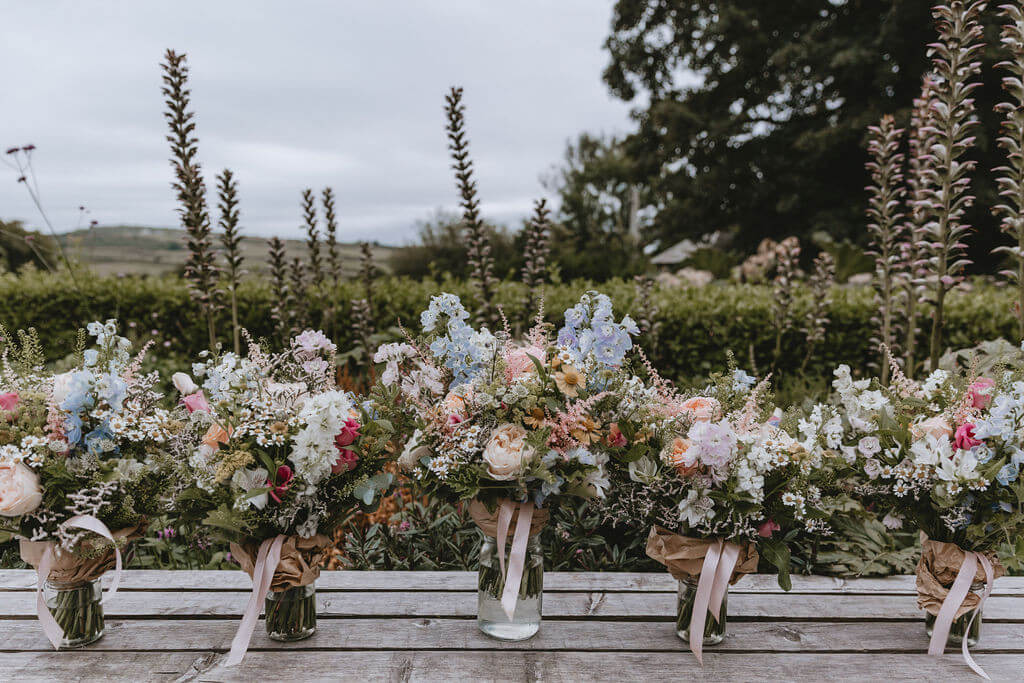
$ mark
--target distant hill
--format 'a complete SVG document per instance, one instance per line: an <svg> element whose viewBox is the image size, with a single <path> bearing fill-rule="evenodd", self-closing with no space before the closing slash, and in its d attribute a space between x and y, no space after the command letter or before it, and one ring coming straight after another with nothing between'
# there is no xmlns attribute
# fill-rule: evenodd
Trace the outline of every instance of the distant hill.
<svg viewBox="0 0 1024 683"><path fill-rule="evenodd" d="M187 255L183 231L179 229L132 226L111 226L80 230L60 235L60 240L70 257L89 266L100 275L160 275L181 271ZM241 249L245 260L244 266L250 275L267 272L267 239L260 237L244 237ZM343 273L347 276L354 275L358 267L359 249L357 244L339 243L338 247L342 262ZM374 245L375 264L387 272L393 247ZM306 257L309 251L303 240L285 240L289 260L294 256Z"/></svg>

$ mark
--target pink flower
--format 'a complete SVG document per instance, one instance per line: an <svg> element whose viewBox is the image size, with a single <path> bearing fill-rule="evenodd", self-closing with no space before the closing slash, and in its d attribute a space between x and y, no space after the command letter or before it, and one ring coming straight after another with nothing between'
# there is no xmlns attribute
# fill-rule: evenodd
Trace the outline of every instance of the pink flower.
<svg viewBox="0 0 1024 683"><path fill-rule="evenodd" d="M339 456L337 461L331 468L332 474L338 474L353 470L356 468L359 458L355 452L349 449L343 448L338 448Z"/></svg>
<svg viewBox="0 0 1024 683"><path fill-rule="evenodd" d="M772 520L767 520L758 527L758 536L765 538L770 538L775 531L779 531L781 528L778 523Z"/></svg>
<svg viewBox="0 0 1024 683"><path fill-rule="evenodd" d="M15 392L7 392L0 395L0 408L6 411L13 411L20 402L20 396Z"/></svg>
<svg viewBox="0 0 1024 683"><path fill-rule="evenodd" d="M956 429L954 440L956 447L961 450L968 450L974 447L982 444L982 441L974 438L975 425L970 423L965 423Z"/></svg>
<svg viewBox="0 0 1024 683"><path fill-rule="evenodd" d="M983 377L973 382L968 388L968 392L972 403L972 407L983 410L988 407L992 400L992 390L996 383L991 379Z"/></svg>
<svg viewBox="0 0 1024 683"><path fill-rule="evenodd" d="M278 467L275 479L275 482L267 481L267 485L272 487L268 494L278 503L282 503L281 498L285 495L294 476L291 468L286 465L282 465Z"/></svg>
<svg viewBox="0 0 1024 683"><path fill-rule="evenodd" d="M544 350L536 346L530 346L513 349L508 355L505 360L506 364L506 378L509 381L526 374L536 372L536 367L531 357L536 360L543 366L546 361L546 356Z"/></svg>
<svg viewBox="0 0 1024 683"><path fill-rule="evenodd" d="M183 397L181 400L190 414L197 411L204 412L211 412L211 409L203 392L201 390Z"/></svg>
<svg viewBox="0 0 1024 683"><path fill-rule="evenodd" d="M355 419L347 419L338 435L335 438L335 444L339 449L351 445L360 435L359 430L361 426Z"/></svg>
<svg viewBox="0 0 1024 683"><path fill-rule="evenodd" d="M622 433L617 424L618 423L613 423L609 429L609 433L607 438L607 442L610 447L623 447L627 445L627 439Z"/></svg>

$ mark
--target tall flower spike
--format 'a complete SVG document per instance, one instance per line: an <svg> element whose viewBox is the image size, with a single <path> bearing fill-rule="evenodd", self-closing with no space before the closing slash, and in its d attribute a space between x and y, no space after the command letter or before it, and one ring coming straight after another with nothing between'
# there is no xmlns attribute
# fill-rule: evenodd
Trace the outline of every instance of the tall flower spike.
<svg viewBox="0 0 1024 683"><path fill-rule="evenodd" d="M522 280L526 288L525 310L527 318L534 311L537 294L536 290L543 284L546 270L549 248L550 211L547 207L546 199L542 198L534 203L534 212L529 221L525 232L524 255L524 265L522 271Z"/></svg>
<svg viewBox="0 0 1024 683"><path fill-rule="evenodd" d="M824 340L830 320L829 315L829 306L831 290L835 280L835 260L828 251L821 251L815 259L812 272L808 280L808 289L810 290L812 302L805 316L802 331L807 343L805 356L801 366L801 374L805 371L812 357L816 346Z"/></svg>
<svg viewBox="0 0 1024 683"><path fill-rule="evenodd" d="M307 244L309 252L309 264L313 286L321 285L324 277L320 252L320 236L318 227L315 200L311 189L306 188L302 193L302 204L304 227L307 237Z"/></svg>
<svg viewBox="0 0 1024 683"><path fill-rule="evenodd" d="M463 213L463 225L466 232L467 256L472 282L476 295L478 322L493 324L497 321L492 305L494 289L497 283L493 273L493 259L490 245L480 213L477 186L473 176L473 164L469 154L467 135L465 129L465 107L462 103L463 88L453 87L446 97L448 148L452 156L452 167L455 172L457 188L460 195L460 203Z"/></svg>
<svg viewBox="0 0 1024 683"><path fill-rule="evenodd" d="M175 180L172 185L177 194L181 219L186 233L186 240L189 252L184 268L193 299L207 318L210 347L216 347L215 311L218 307L218 270L211 235L211 228L206 199L206 191L198 159L198 140L195 134L194 114L190 109L187 56L168 49L165 55L162 93L165 98L166 109L164 116L170 129L166 139L170 143L172 155L171 163L175 173Z"/></svg>
<svg viewBox="0 0 1024 683"><path fill-rule="evenodd" d="M230 169L225 169L217 179L220 218L219 223L222 232L220 237L226 265L225 269L231 313L233 345L235 354L239 354L241 349L240 330L237 299L237 291L244 273L241 246L242 237L240 232L239 223L240 214L238 209L237 184Z"/></svg>
<svg viewBox="0 0 1024 683"><path fill-rule="evenodd" d="M979 18L986 4L977 0L955 0L947 5L938 5L933 9L940 40L928 47L938 81L928 124L936 133L929 155L927 175L928 187L924 197L928 219L924 227L929 240L929 271L927 277L929 296L934 308L930 344L930 368L936 368L942 351L945 295L963 278L960 274L970 262L966 257L964 239L970 227L962 222L964 213L974 199L968 192L974 162L963 157L976 140L971 131L977 124L974 115L974 102L970 95L980 84L977 77L980 71L979 55L984 46L982 39L983 31Z"/></svg>
<svg viewBox="0 0 1024 683"><path fill-rule="evenodd" d="M889 380L889 367L883 349L893 349L896 345L897 332L895 319L899 289L898 245L902 230L900 206L904 195L901 170L903 156L898 150L903 130L895 128L893 116L885 115L878 125L869 127L868 151L871 159L866 165L871 177L871 183L867 188L870 195L867 213L869 220L868 228L871 238L871 252L875 259L875 300L878 311L876 337L872 340L879 353L882 385L887 385Z"/></svg>
<svg viewBox="0 0 1024 683"><path fill-rule="evenodd" d="M272 237L268 242L268 260L270 268L272 286L275 295L272 299L271 317L275 324L276 332L281 340L287 339L289 330L289 310L286 305L290 297L290 289L288 280L286 247L284 243L279 237Z"/></svg>
<svg viewBox="0 0 1024 683"><path fill-rule="evenodd" d="M337 220L335 210L335 202L333 190L326 186L322 192L322 202L324 213L328 262L327 272L336 287L340 281L342 275L341 262L337 242Z"/></svg>
<svg viewBox="0 0 1024 683"><path fill-rule="evenodd" d="M930 180L934 175L930 170L936 159L930 154L935 141L935 130L929 126L929 115L934 99L934 93L937 82L934 76L928 72L922 79L922 89L919 98L914 99L909 131L906 190L907 211L899 245L899 256L903 274L901 285L904 291L904 372L909 378L914 376L918 359L919 318L921 309L919 304L925 292L922 277L927 274L927 224L928 192Z"/></svg>
<svg viewBox="0 0 1024 683"><path fill-rule="evenodd" d="M1015 268L1001 272L1015 288L1018 294L1015 309L1018 325L1018 341L1024 340L1024 11L1018 4L1001 6L1001 14L1008 22L1003 26L1001 41L1012 58L996 65L1010 74L1002 79L1003 88L1009 96L1009 101L997 104L995 109L1004 116L1001 128L1001 135L996 142L1007 153L1007 165L993 169L998 175L997 182L1003 202L993 208L993 213L1002 218L1001 228L1013 241L1012 245L999 246L993 251L1009 255Z"/></svg>
<svg viewBox="0 0 1024 683"><path fill-rule="evenodd" d="M794 326L792 310L795 289L802 274L799 267L800 245L797 237L788 237L780 242L775 248L776 264L776 273L773 283L773 294L772 317L776 335L776 341L772 364L773 369L777 366L782 353L784 335Z"/></svg>

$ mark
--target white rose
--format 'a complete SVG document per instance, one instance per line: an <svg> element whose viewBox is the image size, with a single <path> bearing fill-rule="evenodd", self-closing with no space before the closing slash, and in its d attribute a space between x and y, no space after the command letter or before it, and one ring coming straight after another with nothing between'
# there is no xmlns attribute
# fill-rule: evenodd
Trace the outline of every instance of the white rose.
<svg viewBox="0 0 1024 683"><path fill-rule="evenodd" d="M42 494L38 477L31 469L22 463L0 462L0 516L11 517L18 517L34 511L41 504Z"/></svg>
<svg viewBox="0 0 1024 683"><path fill-rule="evenodd" d="M188 374L181 372L177 372L172 375L172 382L176 389L183 395L190 395L199 391L199 387Z"/></svg>
<svg viewBox="0 0 1024 683"><path fill-rule="evenodd" d="M52 397L55 404L58 406L65 400L71 388L72 376L72 372L66 372L53 376L53 382Z"/></svg>
<svg viewBox="0 0 1024 683"><path fill-rule="evenodd" d="M488 465L488 475L494 479L501 481L515 479L522 471L523 465L533 457L535 451L525 443L527 432L522 426L507 423L497 427L483 452L483 459Z"/></svg>

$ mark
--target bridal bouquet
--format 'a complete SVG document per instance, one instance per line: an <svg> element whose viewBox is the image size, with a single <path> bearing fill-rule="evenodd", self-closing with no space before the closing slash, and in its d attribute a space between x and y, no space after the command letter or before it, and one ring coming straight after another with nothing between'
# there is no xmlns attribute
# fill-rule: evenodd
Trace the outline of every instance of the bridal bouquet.
<svg viewBox="0 0 1024 683"><path fill-rule="evenodd" d="M926 610L933 655L943 652L948 636L963 643L965 656L974 669L966 647L979 636L981 607L992 589L992 581L1004 573L1003 561L1019 568L1024 554L1024 482L1019 475L1024 456L1024 368L1003 366L987 378L971 372L934 371L921 384L910 380L894 367L892 384L886 388L868 379L853 381L846 365L836 369L834 383L847 429L843 450L864 482L859 491L887 509L890 524L914 523L922 533L923 545L917 572L918 606Z"/></svg>
<svg viewBox="0 0 1024 683"><path fill-rule="evenodd" d="M652 383L658 394L657 408L660 418L646 440L647 451L639 457L618 458L613 471L613 494L601 506L604 516L615 525L650 527L647 554L667 567L680 584L677 631L701 660L703 645L721 642L725 632L725 598L729 584L756 570L760 553L778 569L780 586L789 589L789 540L802 531L817 534L829 532L819 480L831 456L820 423L805 420L785 430L767 392L767 380L754 386L754 379L738 369L727 375L716 375L712 385L698 395L683 396L655 376Z"/></svg>
<svg viewBox="0 0 1024 683"><path fill-rule="evenodd" d="M564 497L603 497L609 484L606 468L611 452L633 438L641 419L637 397L645 391L642 383L625 369L624 362L638 328L627 316L616 323L609 297L590 291L564 315L565 323L554 340L551 327L539 320L522 342L514 342L509 333L472 328L459 298L449 293L434 297L421 316L422 335L407 342L383 345L376 353L375 362L385 364L374 401L408 439L398 463L430 492L454 501L471 501L470 512L486 536L481 558L480 627L489 634L510 640L528 637L538 629L543 562L537 537L546 522L550 503ZM505 552L506 536L514 536L508 559Z"/></svg>
<svg viewBox="0 0 1024 683"><path fill-rule="evenodd" d="M286 351L271 355L250 340L245 358L232 353L206 354L191 369L201 385L184 373L175 374L174 383L181 393L186 425L177 443L190 487L178 495L177 504L185 514L200 518L221 538L230 542L231 554L252 577L254 589L228 661L232 665L242 660L262 604L266 601L266 628L271 639L295 640L313 635L316 625L314 583L338 522L359 506L370 506L391 483L392 475L381 471L387 460L388 425L370 417L349 393L335 388L334 371L335 346L320 332L306 331L294 338Z"/></svg>
<svg viewBox="0 0 1024 683"><path fill-rule="evenodd" d="M113 566L116 570L110 592L116 591L122 564L121 550L130 541L141 536L148 516L158 512L169 481L170 460L164 449L177 424L159 404L162 395L154 390L158 373L140 373L145 348L132 360L129 340L117 334L116 321L90 323L87 330L94 344L85 349L85 333L81 333L71 370L57 375L45 371L41 342L33 329L13 336L0 328L4 343L0 379L0 535L19 537L22 559L36 567L38 575L37 608L45 633L55 647L78 647L94 641L103 635L104 626L100 595L100 576Z"/></svg>

